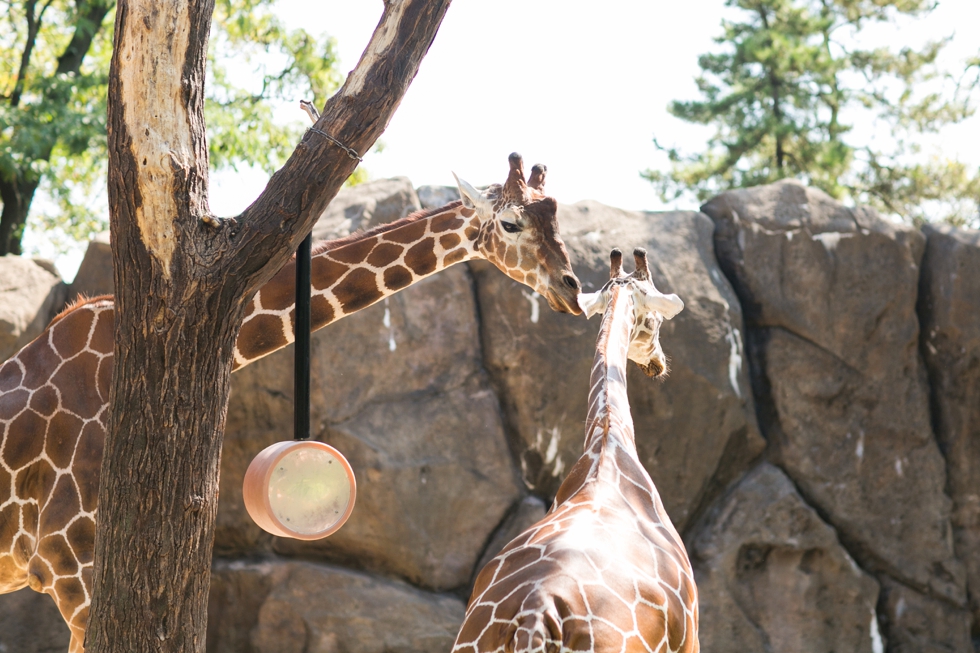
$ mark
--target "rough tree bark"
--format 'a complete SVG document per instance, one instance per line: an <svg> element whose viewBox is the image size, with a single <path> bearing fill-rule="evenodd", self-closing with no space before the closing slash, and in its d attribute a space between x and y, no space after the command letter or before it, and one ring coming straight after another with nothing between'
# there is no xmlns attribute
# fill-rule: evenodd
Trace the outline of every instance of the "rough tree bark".
<svg viewBox="0 0 980 653"><path fill-rule="evenodd" d="M216 221L209 216L207 197L207 153L203 115L205 52L214 0L132 0L118 3L109 91L109 196L116 295L114 373L99 496L93 601L86 645L89 652L204 651L209 574L217 503L218 473L234 343L246 304L254 293L285 262L357 164L344 151L316 132L308 131L285 166L275 174L258 200L236 219ZM366 152L386 127L434 37L451 0L385 0L383 16L362 58L340 91L327 102L316 127L359 152Z"/></svg>

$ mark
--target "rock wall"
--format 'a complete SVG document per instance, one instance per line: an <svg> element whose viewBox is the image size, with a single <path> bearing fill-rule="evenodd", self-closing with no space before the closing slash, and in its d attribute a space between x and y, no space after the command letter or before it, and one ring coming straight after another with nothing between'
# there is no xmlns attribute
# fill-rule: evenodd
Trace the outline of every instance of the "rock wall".
<svg viewBox="0 0 980 653"><path fill-rule="evenodd" d="M701 594L701 641L704 652L765 651L974 651L980 626L980 233L949 228L912 229L891 224L864 209L850 210L793 181L720 195L696 212L637 213L588 202L560 207L559 220L576 272L588 291L603 283L610 248L647 247L658 288L682 296L687 308L661 331L672 372L662 383L631 370L629 391L640 453L691 553ZM562 477L581 452L589 374L599 322L550 312L545 301L488 265L475 263L452 268L315 334L313 345L313 432L345 453L358 475L358 504L348 524L331 538L313 543L274 538L254 526L241 503L241 483L248 461L266 445L292 436L292 351L287 349L236 372L225 435L207 650L248 652L427 651L450 649L475 572L511 538L543 515ZM403 178L369 183L338 195L314 230L319 237L338 237L454 198L453 189L413 186ZM47 598L26 590L0 597L0 650L29 652L64 649L68 635ZM70 292L111 289L111 263L104 243L95 243Z"/></svg>

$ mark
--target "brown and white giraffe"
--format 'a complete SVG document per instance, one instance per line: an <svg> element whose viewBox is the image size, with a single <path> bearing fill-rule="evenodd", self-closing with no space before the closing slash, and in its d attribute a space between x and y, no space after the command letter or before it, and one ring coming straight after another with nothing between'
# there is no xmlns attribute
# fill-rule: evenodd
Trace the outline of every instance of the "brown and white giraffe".
<svg viewBox="0 0 980 653"><path fill-rule="evenodd" d="M70 651L82 652L90 601L97 497L113 361L113 303L110 296L84 301L60 314L38 338L0 366L0 594L26 587L51 595L72 632ZM462 199L439 209L421 212L369 231L317 245L312 262L312 322L315 329L362 309L454 263L479 258L489 260L509 276L541 293L555 311L581 313L576 301L580 289L558 231L556 201L544 194L545 166L535 165L526 183L520 155L511 154L508 181L481 191L458 179ZM250 304L235 346L235 370L290 343L296 282L293 261L257 292Z"/></svg>
<svg viewBox="0 0 980 653"><path fill-rule="evenodd" d="M638 458L626 389L627 358L636 361L649 376L664 375L667 365L659 343L660 325L684 308L679 297L658 292L650 280L644 250L635 250L637 271L624 277L621 252L613 250L610 280L598 293L580 296L580 304L588 315L604 312L592 370L584 452L561 485L552 508L543 519L513 540L479 573L453 653L493 653L589 651L599 653L699 652L697 593L691 566L681 539L668 518L656 488Z"/></svg>

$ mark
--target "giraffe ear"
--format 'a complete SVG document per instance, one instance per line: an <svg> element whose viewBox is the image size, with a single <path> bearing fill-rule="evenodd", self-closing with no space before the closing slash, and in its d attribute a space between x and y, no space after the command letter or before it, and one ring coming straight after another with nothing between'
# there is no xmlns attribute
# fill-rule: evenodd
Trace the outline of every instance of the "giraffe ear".
<svg viewBox="0 0 980 653"><path fill-rule="evenodd" d="M477 209L481 204L485 203L485 199L480 191L474 187L465 180L460 178L453 172L453 175L457 182L457 185L464 207L472 209Z"/></svg>
<svg viewBox="0 0 980 653"><path fill-rule="evenodd" d="M603 313L605 310L606 300L603 291L601 290L593 293L579 293L577 296L577 301L584 314L589 318L596 314Z"/></svg>
<svg viewBox="0 0 980 653"><path fill-rule="evenodd" d="M666 295L656 290L652 293L643 293L643 301L646 306L662 314L664 318L668 320L674 317L684 309L684 302L675 294Z"/></svg>

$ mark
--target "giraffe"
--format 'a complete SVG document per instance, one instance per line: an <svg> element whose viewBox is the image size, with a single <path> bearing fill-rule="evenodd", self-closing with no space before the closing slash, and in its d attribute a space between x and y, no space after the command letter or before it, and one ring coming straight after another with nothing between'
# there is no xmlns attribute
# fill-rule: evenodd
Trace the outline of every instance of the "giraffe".
<svg viewBox="0 0 980 653"><path fill-rule="evenodd" d="M0 367L0 594L28 586L53 598L71 631L70 653L82 653L90 601L99 479L113 363L113 300L108 295L81 302L63 311L38 337ZM541 293L555 311L580 314L576 299L580 289L558 230L556 201L544 193L546 167L536 164L525 183L522 158L516 152L509 157L510 170L506 182L480 191L457 177L461 199L436 210L421 211L397 221L315 247L312 262L312 325L315 330L368 306L452 264L478 258L489 260L507 275ZM256 292L248 307L234 350L233 370L240 368L291 343L295 290L295 259Z"/></svg>
<svg viewBox="0 0 980 653"><path fill-rule="evenodd" d="M634 250L636 270L627 277L622 272L622 253L613 249L609 282L597 293L579 295L579 303L588 316L604 312L592 370L584 452L560 487L549 514L512 541L480 571L452 653L495 653L585 651L600 653L699 652L697 593L691 566L680 537L669 520L655 486L638 459L626 389L627 358L634 360L650 376L663 376L668 368L658 339L662 319L670 319L684 307L678 296L659 293L651 282L644 249Z"/></svg>

